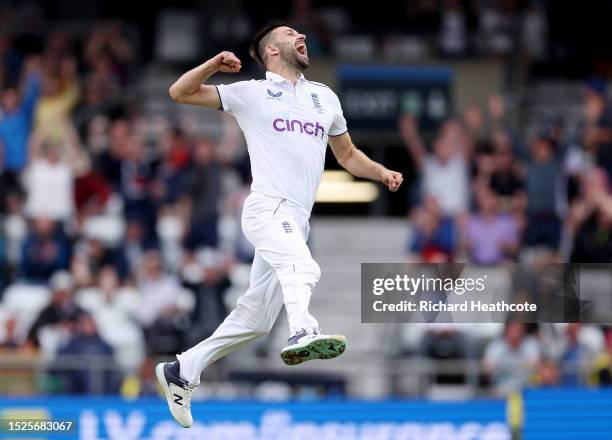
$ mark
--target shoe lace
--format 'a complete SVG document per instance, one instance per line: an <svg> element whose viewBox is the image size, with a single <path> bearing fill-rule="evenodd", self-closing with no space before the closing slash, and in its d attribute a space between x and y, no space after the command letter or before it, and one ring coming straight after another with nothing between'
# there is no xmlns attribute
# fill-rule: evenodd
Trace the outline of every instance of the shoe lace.
<svg viewBox="0 0 612 440"><path fill-rule="evenodd" d="M301 328L294 334L289 338L289 342L290 341L295 338L300 337L300 338L307 335L318 335L320 332L318 328Z"/></svg>
<svg viewBox="0 0 612 440"><path fill-rule="evenodd" d="M184 404L185 408L190 409L191 405L191 401L193 393L194 389L195 391L196 386L192 385L187 385L185 389L186 392L185 397Z"/></svg>

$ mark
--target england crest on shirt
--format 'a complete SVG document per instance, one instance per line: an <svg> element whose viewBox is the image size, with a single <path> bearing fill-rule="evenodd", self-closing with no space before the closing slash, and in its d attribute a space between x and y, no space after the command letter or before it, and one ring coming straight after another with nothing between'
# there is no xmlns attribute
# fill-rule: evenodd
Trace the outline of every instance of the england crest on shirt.
<svg viewBox="0 0 612 440"><path fill-rule="evenodd" d="M311 96L313 104L313 108L319 113L323 113L325 111L324 110L321 105L318 95L316 93L312 93Z"/></svg>

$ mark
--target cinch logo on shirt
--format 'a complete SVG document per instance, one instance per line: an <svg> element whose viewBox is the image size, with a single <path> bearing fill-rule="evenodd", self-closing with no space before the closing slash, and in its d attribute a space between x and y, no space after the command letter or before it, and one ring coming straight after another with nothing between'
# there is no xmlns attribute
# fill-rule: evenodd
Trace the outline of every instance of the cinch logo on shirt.
<svg viewBox="0 0 612 440"><path fill-rule="evenodd" d="M290 120L288 119L278 118L273 121L273 127L276 131L281 132L292 132L296 131L317 137L319 136L319 129L321 133L321 138L323 138L325 132L324 127L317 122L314 123L310 122L304 122L296 119Z"/></svg>

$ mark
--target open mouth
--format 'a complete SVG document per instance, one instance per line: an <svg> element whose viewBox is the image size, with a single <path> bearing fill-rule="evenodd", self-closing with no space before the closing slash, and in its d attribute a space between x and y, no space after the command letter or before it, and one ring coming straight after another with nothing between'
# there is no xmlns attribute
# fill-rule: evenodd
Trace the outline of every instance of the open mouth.
<svg viewBox="0 0 612 440"><path fill-rule="evenodd" d="M296 47L297 52L301 55L306 56L307 53L306 46L304 43L299 43Z"/></svg>

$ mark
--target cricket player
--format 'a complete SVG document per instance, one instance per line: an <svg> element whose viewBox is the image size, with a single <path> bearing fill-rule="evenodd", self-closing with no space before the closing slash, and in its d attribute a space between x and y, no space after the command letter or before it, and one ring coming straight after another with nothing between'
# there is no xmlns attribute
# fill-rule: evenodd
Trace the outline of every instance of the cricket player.
<svg viewBox="0 0 612 440"><path fill-rule="evenodd" d="M217 72L238 73L241 69L241 61L231 52L224 51L181 76L170 88L169 93L176 102L222 110L235 117L246 138L253 176L251 191L244 204L242 215L242 226L244 233L255 249L248 290L238 299L237 306L210 337L177 356L177 362L157 364L156 375L165 393L170 410L176 421L185 428L193 424L190 408L192 392L199 383L201 373L207 366L238 348L268 333L271 329L284 303L291 332L287 345L281 352L281 358L288 365L295 365L314 359L329 359L339 356L346 348L345 336L322 334L316 319L308 312L312 290L318 281L321 273L306 244L309 231L309 219L324 167L325 154L328 142L339 163L352 175L381 182L392 191L397 191L403 179L399 172L392 171L371 160L352 143L338 97L329 87L306 79L302 73L309 65L306 37L282 22L274 22L263 28L255 37L250 50L250 55L267 69L265 79L238 82L226 85L207 85L206 81Z"/></svg>

